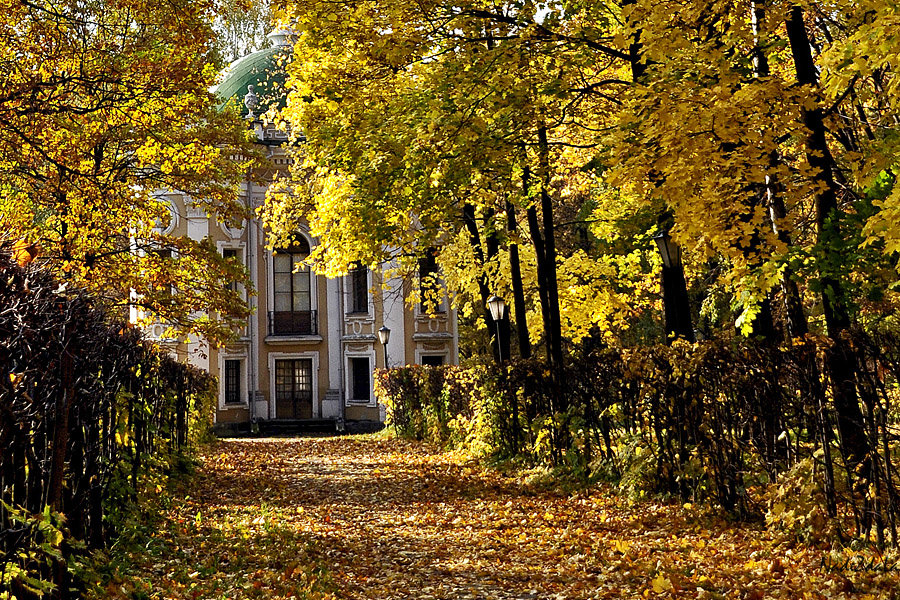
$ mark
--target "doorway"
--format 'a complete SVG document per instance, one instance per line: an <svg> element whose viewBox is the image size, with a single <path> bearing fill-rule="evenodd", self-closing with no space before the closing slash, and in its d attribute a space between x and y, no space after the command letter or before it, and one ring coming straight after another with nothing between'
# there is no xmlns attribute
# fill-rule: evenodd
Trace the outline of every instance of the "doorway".
<svg viewBox="0 0 900 600"><path fill-rule="evenodd" d="M275 387L276 419L313 419L312 376L312 359L280 359L275 361Z"/></svg>

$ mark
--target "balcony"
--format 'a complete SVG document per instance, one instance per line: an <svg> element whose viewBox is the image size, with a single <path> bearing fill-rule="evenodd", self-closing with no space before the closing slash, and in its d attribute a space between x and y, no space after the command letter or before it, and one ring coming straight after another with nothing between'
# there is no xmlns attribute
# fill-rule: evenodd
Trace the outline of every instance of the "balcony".
<svg viewBox="0 0 900 600"><path fill-rule="evenodd" d="M272 337L282 337L313 336L318 335L318 328L317 311L312 310L308 311L273 311L268 313L268 335Z"/></svg>

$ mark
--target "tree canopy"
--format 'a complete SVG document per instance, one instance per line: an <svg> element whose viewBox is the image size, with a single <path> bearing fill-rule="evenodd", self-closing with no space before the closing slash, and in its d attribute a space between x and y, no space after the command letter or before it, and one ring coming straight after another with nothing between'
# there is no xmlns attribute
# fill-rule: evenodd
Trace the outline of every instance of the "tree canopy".
<svg viewBox="0 0 900 600"><path fill-rule="evenodd" d="M177 0L164 3L124 0L3 2L0 23L0 67L5 85L0 95L0 222L9 235L39 246L41 256L67 279L84 285L97 296L121 308L135 305L181 329L220 338L229 334L228 319L246 316L246 306L220 282L244 278L243 268L225 261L210 241L163 234L172 216L164 192L179 192L195 207L223 222L238 223L248 215L236 192L245 172L245 157L253 157L245 127L233 113L217 111L212 91L217 76L211 62L213 46L212 4Z"/></svg>
<svg viewBox="0 0 900 600"><path fill-rule="evenodd" d="M682 247L695 302L720 332L735 324L750 335L761 311L773 311L779 324L794 318L793 331L803 334L808 318L816 328L891 314L897 261L896 99L892 57L897 56L896 7L879 3L837 2L599 2L550 4L463 2L387 3L282 1L276 12L298 35L291 72L292 97L284 116L307 140L293 177L267 207L267 219L276 231L287 231L305 217L322 241L315 258L326 272L344 272L351 262L402 261L437 246L447 279L460 286L462 304L478 296L473 286L483 275L494 289L509 289L508 244L523 241L523 275L533 307L541 284L533 252L551 239L558 247L559 296L566 336L575 340L597 328L608 333L639 324L654 304L648 278L658 266L650 239L667 218ZM552 219L551 227L529 228L528 210ZM467 204L481 233L475 239L465 225ZM508 210L518 211L511 228L506 225Z"/></svg>

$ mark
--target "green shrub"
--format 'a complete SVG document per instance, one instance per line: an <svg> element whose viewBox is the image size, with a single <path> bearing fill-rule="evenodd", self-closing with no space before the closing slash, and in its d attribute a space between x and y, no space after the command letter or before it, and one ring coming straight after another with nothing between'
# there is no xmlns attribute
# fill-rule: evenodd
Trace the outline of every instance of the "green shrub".
<svg viewBox="0 0 900 600"><path fill-rule="evenodd" d="M868 538L874 529L879 544L897 528L897 470L898 382L900 378L900 336L887 333L872 335L856 332L844 342L856 353L855 377L872 450L868 461L849 470L844 462L825 365L833 346L830 340L810 337L782 346L733 339L632 348L579 347L569 356L565 372L555 374L541 361L517 361L464 369L457 367L409 367L379 372L379 396L388 402L390 422L400 435L453 447L476 455L541 467L546 471L586 481L599 477L617 481L623 489L636 495L660 494L713 503L738 516L767 516L770 525L805 539L834 534L834 517L823 521L823 507L830 505L831 514L851 516L859 538ZM812 452L827 438L831 460L816 463ZM826 489L830 480L840 489Z"/></svg>

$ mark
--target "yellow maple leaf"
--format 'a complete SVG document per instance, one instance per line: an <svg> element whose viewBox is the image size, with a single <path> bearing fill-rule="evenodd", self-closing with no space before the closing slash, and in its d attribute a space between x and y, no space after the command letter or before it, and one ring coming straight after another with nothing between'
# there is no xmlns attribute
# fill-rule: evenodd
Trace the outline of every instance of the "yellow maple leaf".
<svg viewBox="0 0 900 600"><path fill-rule="evenodd" d="M652 580L651 579L651 584L652 588L655 593L660 594L667 591L673 591L674 587L671 581L667 578L661 574Z"/></svg>

